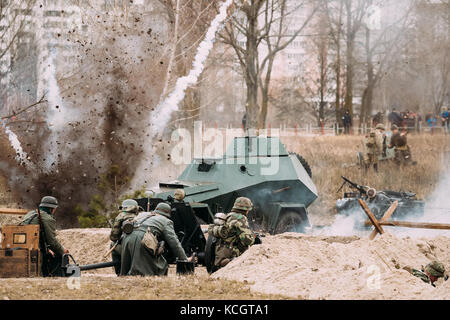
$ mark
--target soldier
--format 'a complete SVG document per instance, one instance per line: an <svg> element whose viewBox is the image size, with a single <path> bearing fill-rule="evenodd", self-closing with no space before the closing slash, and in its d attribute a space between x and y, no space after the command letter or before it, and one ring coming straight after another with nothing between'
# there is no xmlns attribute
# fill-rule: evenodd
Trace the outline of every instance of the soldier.
<svg viewBox="0 0 450 320"><path fill-rule="evenodd" d="M234 258L239 256L253 244L255 240L255 236L249 227L247 217L248 212L252 209L252 204L251 200L245 197L240 197L235 200L234 205L230 213L226 215L225 223L210 225L208 229L208 234L211 234L218 239L215 251L215 258L214 265L218 268L223 267L229 263Z"/></svg>
<svg viewBox="0 0 450 320"><path fill-rule="evenodd" d="M150 228L151 232L155 235L159 242L164 241L168 244L175 256L180 260L192 261L192 257L188 259L175 233L172 220L170 220L171 208L167 203L159 203L154 211L150 213L141 213L134 221L134 230L129 234L125 235L122 243L121 270L121 275L167 275L168 271L168 263L162 254L152 254L143 246L141 242L148 228Z"/></svg>
<svg viewBox="0 0 450 320"><path fill-rule="evenodd" d="M443 277L446 279L449 277L447 276L444 277L445 273L445 269L443 264L441 262L434 260L426 265L424 269L420 270L414 269L408 266L403 268L403 269L407 271L413 275L420 278L421 279L425 282L430 284L435 287L434 282L438 280L438 278Z"/></svg>
<svg viewBox="0 0 450 320"><path fill-rule="evenodd" d="M122 237L122 227L124 222L133 220L136 216L138 212L138 204L135 200L131 199L127 199L122 202L122 206L118 208L122 211L117 215L114 222L110 234L110 240L112 241L110 247L115 247L111 254L113 262L120 262L122 249L121 243ZM120 263L114 267L117 275L121 274L120 273Z"/></svg>
<svg viewBox="0 0 450 320"><path fill-rule="evenodd" d="M363 140L364 148L364 164L366 172L373 164L374 171L377 172L378 170L378 158L381 152L382 148L382 143L384 134L377 130L372 130L366 134ZM383 124L378 124L376 128L381 130L380 127L384 128Z"/></svg>
<svg viewBox="0 0 450 320"><path fill-rule="evenodd" d="M352 118L350 113L349 110L346 110L344 114L341 118L342 122L344 126L344 134L350 134L350 128L352 125Z"/></svg>
<svg viewBox="0 0 450 320"><path fill-rule="evenodd" d="M406 130L400 133L397 125L391 125L392 136L391 136L389 148L395 148L395 155L394 162L399 166L405 163L411 163L415 164L411 161L411 155L409 147L407 144Z"/></svg>
<svg viewBox="0 0 450 320"><path fill-rule="evenodd" d="M174 196L175 202L184 202L185 194L184 190L182 189L176 189L174 193Z"/></svg>
<svg viewBox="0 0 450 320"><path fill-rule="evenodd" d="M57 199L51 196L44 196L41 200L38 210L34 210L27 213L20 225L40 225L41 237L45 238L40 240L41 262L41 275L45 277L48 276L63 276L61 267L62 255L70 252L60 244L56 237L56 221L54 217L55 212L58 206L58 202Z"/></svg>

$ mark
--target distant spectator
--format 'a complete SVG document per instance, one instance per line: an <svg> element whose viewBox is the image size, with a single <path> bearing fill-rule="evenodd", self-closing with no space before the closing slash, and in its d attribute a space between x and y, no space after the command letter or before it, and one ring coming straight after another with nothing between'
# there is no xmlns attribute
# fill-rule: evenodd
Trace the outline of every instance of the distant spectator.
<svg viewBox="0 0 450 320"><path fill-rule="evenodd" d="M383 123L383 116L381 112L377 112L373 118L373 121L372 122L374 127L376 127L377 124L382 123Z"/></svg>
<svg viewBox="0 0 450 320"><path fill-rule="evenodd" d="M345 134L349 134L350 132L350 128L352 125L352 118L350 113L347 109L341 119L344 127L344 132Z"/></svg>
<svg viewBox="0 0 450 320"><path fill-rule="evenodd" d="M441 116L442 121L442 125L447 133L449 133L450 123L450 121L448 109L447 107L442 107L442 111L440 116Z"/></svg>
<svg viewBox="0 0 450 320"><path fill-rule="evenodd" d="M399 127L403 126L402 125L402 120L403 120L401 116L396 110L394 107L392 111L388 116L388 119L391 123L391 125L394 124Z"/></svg>
<svg viewBox="0 0 450 320"><path fill-rule="evenodd" d="M245 113L242 119L242 125L244 132L246 129L246 118L247 114Z"/></svg>
<svg viewBox="0 0 450 320"><path fill-rule="evenodd" d="M434 132L434 129L436 125L437 121L435 116L431 113L427 114L427 121L426 119L429 129L430 127L430 131L433 135Z"/></svg>

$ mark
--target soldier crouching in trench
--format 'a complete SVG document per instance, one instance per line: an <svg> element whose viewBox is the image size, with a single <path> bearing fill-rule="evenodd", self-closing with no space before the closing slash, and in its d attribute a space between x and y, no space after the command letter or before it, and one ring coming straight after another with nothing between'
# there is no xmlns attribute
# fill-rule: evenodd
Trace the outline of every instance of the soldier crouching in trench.
<svg viewBox="0 0 450 320"><path fill-rule="evenodd" d="M214 265L218 268L226 266L232 259L239 256L249 248L255 241L255 236L249 227L247 216L248 212L252 209L253 205L250 199L243 197L238 197L235 202L231 212L226 215L225 222L221 225L214 224L209 226L208 233L211 234L218 239L218 243L216 244Z"/></svg>
<svg viewBox="0 0 450 320"><path fill-rule="evenodd" d="M58 206L58 202L57 199L51 196L44 196L41 201L37 210L34 210L27 213L20 225L40 225L40 245L39 243L41 254L41 275L45 277L50 276L63 276L62 269L61 270L62 255L70 252L60 244L56 237L56 221L54 217L55 212Z"/></svg>
<svg viewBox="0 0 450 320"><path fill-rule="evenodd" d="M435 287L434 282L436 282L440 277L444 277L445 280L447 280L448 276L445 276L445 270L444 266L441 262L434 260L426 265L421 271L416 269L414 269L408 266L404 267L403 269L407 271L413 275L419 278L425 282L430 284Z"/></svg>
<svg viewBox="0 0 450 320"><path fill-rule="evenodd" d="M157 250L152 252L146 248L142 241L147 231L151 232L156 238L159 243L163 241L168 244L174 254L179 260L192 261L193 257L188 259L175 233L173 223L170 219L171 213L171 207L166 203L159 203L154 211L150 213L147 212L139 214L134 221L134 228L132 232L124 236L122 243L121 268L121 275L168 275L168 264L162 253Z"/></svg>

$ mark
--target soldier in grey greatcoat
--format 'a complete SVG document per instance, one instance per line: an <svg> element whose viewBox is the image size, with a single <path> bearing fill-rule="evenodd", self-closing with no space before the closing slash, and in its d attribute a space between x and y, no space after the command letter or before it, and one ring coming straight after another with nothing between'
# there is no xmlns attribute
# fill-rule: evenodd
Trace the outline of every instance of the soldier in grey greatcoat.
<svg viewBox="0 0 450 320"><path fill-rule="evenodd" d="M191 261L187 257L175 233L172 220L170 220L171 208L167 203L159 203L154 211L150 213L148 212L139 214L134 221L134 230L129 234L124 236L122 243L121 268L121 275L167 275L168 271L168 263L162 254L152 254L143 246L141 242L148 227L159 241L164 241L171 249L174 255L180 260L186 260Z"/></svg>

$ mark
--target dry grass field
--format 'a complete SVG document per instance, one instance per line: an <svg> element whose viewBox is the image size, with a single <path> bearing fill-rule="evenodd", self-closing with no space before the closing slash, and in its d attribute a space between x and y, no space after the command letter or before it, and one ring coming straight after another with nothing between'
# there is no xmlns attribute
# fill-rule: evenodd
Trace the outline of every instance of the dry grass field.
<svg viewBox="0 0 450 320"><path fill-rule="evenodd" d="M410 135L408 139L413 159L417 161L417 165L398 168L393 162L384 163L380 161L378 174L371 170L367 172L357 166L346 166L357 162L356 156L358 151L362 151L362 136L346 136L294 137L287 137L282 139L287 149L303 156L308 162L312 169L312 178L317 187L319 196L309 209L311 216L323 216L325 224L333 214L335 201L342 196L342 192L336 193L343 181L340 176L344 176L361 185L368 185L378 190L384 190L407 191L416 193L419 199L426 199L435 189L440 178L449 167L450 155L450 135L432 135Z"/></svg>

